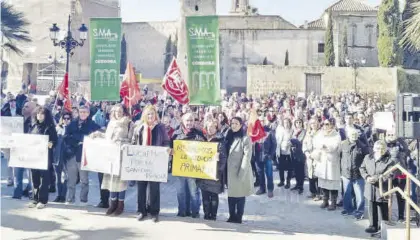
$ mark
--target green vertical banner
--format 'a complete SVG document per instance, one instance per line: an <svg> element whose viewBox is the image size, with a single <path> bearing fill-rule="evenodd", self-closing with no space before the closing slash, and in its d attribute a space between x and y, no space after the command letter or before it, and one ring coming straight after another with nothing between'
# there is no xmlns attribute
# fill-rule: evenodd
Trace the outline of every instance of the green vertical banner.
<svg viewBox="0 0 420 240"><path fill-rule="evenodd" d="M190 101L190 105L219 105L221 101L220 86L219 61L219 22L217 16L192 16L186 18L188 67L189 77L188 82Z"/></svg>
<svg viewBox="0 0 420 240"><path fill-rule="evenodd" d="M120 96L119 92L120 86L120 79L119 75L120 71L121 43L121 18L91 18L90 21L89 33L90 45L90 70L91 92L91 101L120 101Z"/></svg>

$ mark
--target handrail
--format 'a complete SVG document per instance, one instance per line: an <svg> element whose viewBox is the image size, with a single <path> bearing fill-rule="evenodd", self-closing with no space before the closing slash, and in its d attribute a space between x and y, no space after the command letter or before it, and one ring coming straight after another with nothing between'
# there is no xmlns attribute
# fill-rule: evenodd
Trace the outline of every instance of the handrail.
<svg viewBox="0 0 420 240"><path fill-rule="evenodd" d="M399 164L396 164L379 177L379 192L382 197L391 196L388 202L389 218L389 222L392 216L392 194L396 192L400 193L405 200L406 228L406 239L409 240L411 239L410 232L410 206L420 215L420 208L411 199L410 189L412 180L419 188L420 186L420 181L405 169ZM392 183L392 178L389 178L389 175L393 172L398 170L405 174L407 179L406 182L405 193L400 187L395 187L391 189ZM388 180L388 191L384 193L383 190L383 180L384 178Z"/></svg>

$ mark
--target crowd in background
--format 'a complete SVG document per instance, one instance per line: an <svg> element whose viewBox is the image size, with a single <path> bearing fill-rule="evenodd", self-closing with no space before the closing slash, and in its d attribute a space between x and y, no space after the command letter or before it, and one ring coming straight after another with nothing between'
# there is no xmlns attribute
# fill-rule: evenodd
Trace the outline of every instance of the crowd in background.
<svg viewBox="0 0 420 240"><path fill-rule="evenodd" d="M367 97L352 93L345 93L335 96L318 96L313 93L304 98L282 92L260 97L235 93L223 96L220 106L195 106L181 105L168 96L144 91L144 99L129 109L117 102L90 102L81 95L72 96L72 112L63 110L63 101L52 91L42 107L35 98L22 92L14 96L9 93L2 97L1 116L24 116L24 133L49 135L50 143L49 170L26 170L21 168L9 169L8 185L15 188L13 197L19 199L24 196L32 199L30 207L44 208L47 203L49 193L58 192L54 202L76 203L75 190L77 183L81 184L80 203L87 204L89 189L88 172L80 170L82 154L83 137L88 136L108 139L118 144L128 144L173 147L173 140L209 141L218 143L218 181L177 177L178 216L198 218L202 204L205 220L216 220L219 201L217 196L226 190L228 194L229 214L228 222L241 223L244 212L246 197L253 194L274 197L273 173L278 172L280 180L277 186L303 195L305 178L309 181L309 199L322 202L319 207L333 211L342 206L341 214L360 220L365 217L365 201L369 202L368 217L371 225L365 231L377 235L380 229L378 208L381 212L382 221L388 219L387 200L379 195L379 176L397 162L414 174L418 165L416 141L395 137L395 128L375 129L373 123L375 112L387 111L395 113L395 103L383 103L378 95ZM107 208L107 215L120 215L124 209L125 192L128 186L134 186L135 182L128 182L99 173L98 177L101 187L101 201L97 207ZM160 209L160 184L155 182L139 182L137 183L138 193L138 220L144 220L149 213L156 222ZM391 176L394 185L403 188L408 183L404 174L398 173ZM255 133L252 129L257 119L265 131L265 137L254 141ZM398 217L401 222L404 218L404 198L397 192ZM27 186L23 186L22 180L26 171L33 179ZM416 189L412 187L412 199L416 201ZM9 158L9 150L3 149L5 158Z"/></svg>

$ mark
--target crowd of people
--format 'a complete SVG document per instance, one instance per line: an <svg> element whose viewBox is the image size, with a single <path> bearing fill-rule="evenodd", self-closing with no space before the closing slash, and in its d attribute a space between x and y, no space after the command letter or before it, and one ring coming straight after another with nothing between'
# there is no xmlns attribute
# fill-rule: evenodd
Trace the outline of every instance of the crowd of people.
<svg viewBox="0 0 420 240"><path fill-rule="evenodd" d="M81 170L81 162L84 137L104 138L121 145L128 144L147 146L160 146L172 149L175 140L218 142L218 157L217 180L210 180L176 177L177 184L178 216L199 218L202 204L205 220L216 220L220 193L227 191L229 210L228 222L242 223L246 198L253 194L274 197L273 173L278 172L280 180L277 187L304 194L305 178L309 181L309 198L320 203L321 208L333 211L342 206L341 214L359 220L365 218L365 201L369 202L368 216L370 224L366 232L377 236L380 230L379 208L382 220L389 220L387 200L379 194L379 176L391 167L398 163L414 174L418 166L417 147L414 141L397 138L394 129L375 129L373 123L374 113L380 111L395 112L395 103L382 104L379 96L365 97L352 93L345 93L338 96L317 96L312 93L306 98L284 93L273 93L261 98L243 94L224 95L220 106L197 106L181 105L169 97L145 91L145 97L137 104L129 108L117 102L90 102L79 95L73 98L71 112L63 110L63 101L52 92L44 105L40 106L34 98L21 92L16 97L9 93L3 98L1 116L22 116L24 120L24 133L49 135L49 149L48 170L32 170L20 168L9 169L8 186L14 186L13 198L28 197L32 200L28 207L45 208L49 193L58 193L54 202L72 204L76 202L76 184L81 184L80 203L87 204L89 189L89 172ZM125 194L127 187L137 184L138 194L138 221L144 220L149 213L157 223L160 209L160 182L127 182L107 174L98 173L101 201L97 207L107 208L106 215L120 215L124 210ZM393 184L403 189L408 182L404 174L398 173L387 177L393 179ZM264 137L254 141L255 134L252 130L257 119L261 123L265 132ZM397 192L398 220L404 221L404 198ZM26 171L32 180L27 186L23 186L22 181ZM412 198L416 202L416 189L412 186ZM10 157L8 149L2 149L6 159ZM291 186L293 177L296 185ZM383 183L385 192L388 185Z"/></svg>

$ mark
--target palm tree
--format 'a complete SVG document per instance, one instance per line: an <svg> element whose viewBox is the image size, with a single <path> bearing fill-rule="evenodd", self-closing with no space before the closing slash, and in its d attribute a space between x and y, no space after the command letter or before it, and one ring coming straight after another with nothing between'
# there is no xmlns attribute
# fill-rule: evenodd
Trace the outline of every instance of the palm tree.
<svg viewBox="0 0 420 240"><path fill-rule="evenodd" d="M31 42L31 38L29 37L29 33L25 28L30 24L25 19L23 13L15 10L12 6L2 1L1 4L1 23L2 43L1 47L6 50L10 50L20 55L24 53L21 51L16 44L18 42Z"/></svg>
<svg viewBox="0 0 420 240"><path fill-rule="evenodd" d="M420 50L420 2L413 2L412 4L411 2L411 7L413 14L413 16L408 19L405 23L406 24L406 28L404 29L403 34L402 42L405 46L405 44L410 47L417 50Z"/></svg>

